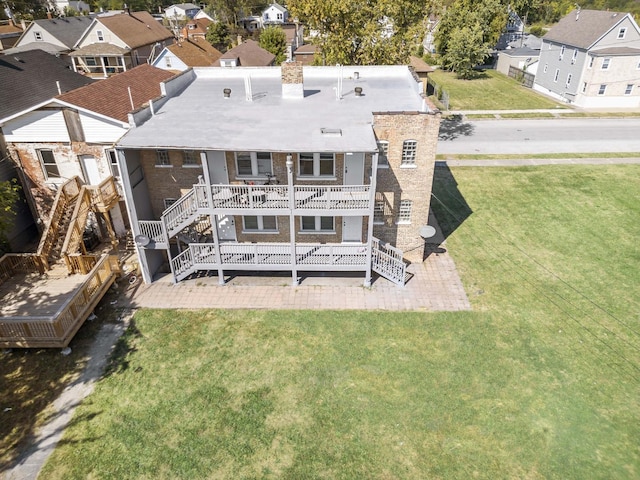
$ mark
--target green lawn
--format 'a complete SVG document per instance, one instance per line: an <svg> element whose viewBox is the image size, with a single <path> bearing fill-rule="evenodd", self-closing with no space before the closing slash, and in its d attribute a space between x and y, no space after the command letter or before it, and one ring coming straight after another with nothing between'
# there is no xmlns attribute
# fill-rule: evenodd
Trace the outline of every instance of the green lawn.
<svg viewBox="0 0 640 480"><path fill-rule="evenodd" d="M119 345L109 371L82 405L42 474L47 479L100 478L132 479L215 478L459 479L480 478L632 479L640 477L640 250L637 243L640 236L640 165L613 166L556 166L529 168L437 169L433 203L473 305L473 311L457 313L405 313L285 311L140 311Z"/></svg>
<svg viewBox="0 0 640 480"><path fill-rule="evenodd" d="M535 92L531 89L523 86L514 80L494 70L485 70L480 77L472 80L465 80L457 79L454 73L437 70L428 75L450 94L449 110L506 110L539 109L567 108L566 105L554 101Z"/></svg>

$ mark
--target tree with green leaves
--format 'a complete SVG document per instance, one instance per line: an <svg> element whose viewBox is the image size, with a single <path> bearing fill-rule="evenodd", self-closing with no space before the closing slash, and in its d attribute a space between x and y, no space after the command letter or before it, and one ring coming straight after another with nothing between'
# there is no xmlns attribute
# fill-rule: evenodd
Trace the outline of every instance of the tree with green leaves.
<svg viewBox="0 0 640 480"><path fill-rule="evenodd" d="M278 65L286 60L286 44L287 42L285 33L283 29L277 26L269 26L261 31L259 38L259 43L260 47L275 55L275 64Z"/></svg>
<svg viewBox="0 0 640 480"><path fill-rule="evenodd" d="M495 45L505 27L508 15L508 7L499 0L455 0L443 15L435 36L436 48L441 60L441 65L445 68L457 72L460 77L469 79L475 66L481 65L488 56L490 48Z"/></svg>
<svg viewBox="0 0 640 480"><path fill-rule="evenodd" d="M317 31L318 35L314 41L320 48L325 64L349 64L356 65L379 64L399 64L406 63L411 52L421 41L424 34L424 20L429 12L431 0L370 0L366 2L359 0L289 0L287 5L292 16L297 18L311 30Z"/></svg>
<svg viewBox="0 0 640 480"><path fill-rule="evenodd" d="M19 192L20 188L16 180L11 181L4 181L0 182L0 255L5 253L9 250L7 237L9 232L13 226L16 213L16 204L19 199Z"/></svg>
<svg viewBox="0 0 640 480"><path fill-rule="evenodd" d="M226 51L230 43L230 35L229 28L226 23L221 21L217 21L209 25L205 38L208 42L222 52Z"/></svg>

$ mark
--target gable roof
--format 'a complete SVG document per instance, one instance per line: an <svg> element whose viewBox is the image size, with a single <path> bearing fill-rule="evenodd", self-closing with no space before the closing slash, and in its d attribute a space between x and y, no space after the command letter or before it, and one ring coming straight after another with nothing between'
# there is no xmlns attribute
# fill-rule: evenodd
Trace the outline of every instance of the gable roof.
<svg viewBox="0 0 640 480"><path fill-rule="evenodd" d="M128 113L140 107L150 100L161 96L160 83L174 76L172 72L159 69L147 64L143 64L130 70L55 97L61 101L125 122L128 120ZM131 92L132 101L129 96L129 88ZM133 100L133 109L131 104Z"/></svg>
<svg viewBox="0 0 640 480"><path fill-rule="evenodd" d="M145 11L126 13L103 17L99 17L95 20L99 22L111 31L132 49L157 42L173 38L173 34L159 22L153 18L151 14Z"/></svg>
<svg viewBox="0 0 640 480"><path fill-rule="evenodd" d="M275 55L260 47L257 41L249 39L239 45L229 50L219 58L221 59L238 59L238 66L268 66L272 65L275 59Z"/></svg>
<svg viewBox="0 0 640 480"><path fill-rule="evenodd" d="M287 9L279 4L274 2L267 6L263 12L270 9L270 8L274 8L282 13L286 13L287 11Z"/></svg>
<svg viewBox="0 0 640 480"><path fill-rule="evenodd" d="M196 38L192 40L187 40L171 45L165 48L170 51L186 65L190 67L213 66L223 54L205 40Z"/></svg>
<svg viewBox="0 0 640 480"><path fill-rule="evenodd" d="M0 119L6 118L52 98L59 93L56 81L60 83L60 89L64 92L92 83L92 79L83 76L69 69L64 61L41 50L33 50L14 55L6 55L0 56Z"/></svg>
<svg viewBox="0 0 640 480"><path fill-rule="evenodd" d="M169 9L174 8L183 10L200 9L200 7L192 3L182 3L180 4L174 4L168 7L164 8L165 11Z"/></svg>
<svg viewBox="0 0 640 480"><path fill-rule="evenodd" d="M40 19L33 22L27 28L19 41L31 31L38 27L47 32L65 45L68 49L72 49L75 44L91 24L93 19L87 16L78 16L76 17L67 17L51 19Z"/></svg>
<svg viewBox="0 0 640 480"><path fill-rule="evenodd" d="M586 49L590 47L607 32L629 15L624 13L618 12L591 10L574 10L564 17L545 34L543 38L545 40Z"/></svg>

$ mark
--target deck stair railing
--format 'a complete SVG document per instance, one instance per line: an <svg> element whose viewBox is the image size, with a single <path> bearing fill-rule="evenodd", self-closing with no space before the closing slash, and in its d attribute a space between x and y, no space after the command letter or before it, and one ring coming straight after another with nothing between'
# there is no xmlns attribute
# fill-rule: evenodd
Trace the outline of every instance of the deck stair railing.
<svg viewBox="0 0 640 480"><path fill-rule="evenodd" d="M198 209L206 207L206 195L202 194L204 189L197 185L170 206L161 214L161 219L169 238L173 237L189 225L194 222L199 215Z"/></svg>

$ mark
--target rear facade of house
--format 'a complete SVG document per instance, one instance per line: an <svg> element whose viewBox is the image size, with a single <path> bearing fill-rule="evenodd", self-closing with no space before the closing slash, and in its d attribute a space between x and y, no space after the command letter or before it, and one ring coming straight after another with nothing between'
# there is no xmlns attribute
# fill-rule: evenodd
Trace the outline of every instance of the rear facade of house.
<svg viewBox="0 0 640 480"><path fill-rule="evenodd" d="M427 224L440 115L422 95L422 85L409 67L304 67L293 61L278 67L234 68L195 68L164 84L165 95L136 119L137 125L117 144L118 160L143 277L147 283L168 272L175 282L205 271L217 273L221 283L231 271L288 271L296 285L302 272L359 272L367 286L374 271L402 285L406 260L422 262L425 242L420 235Z"/></svg>

